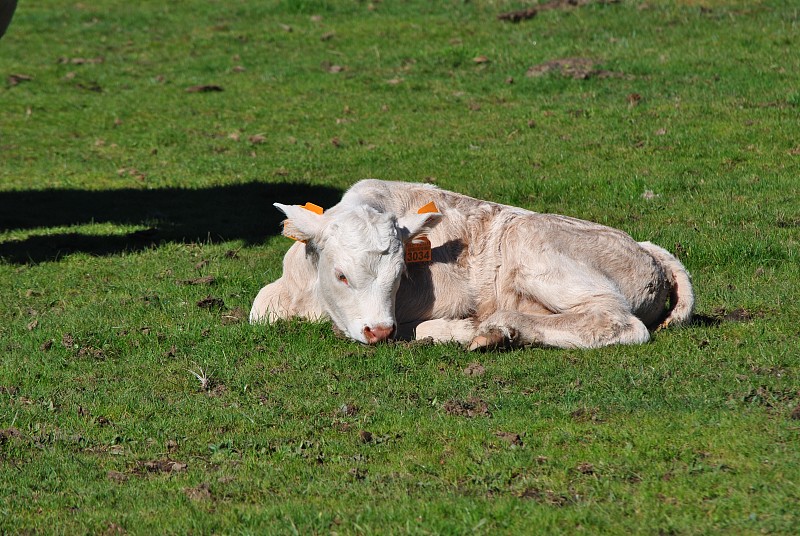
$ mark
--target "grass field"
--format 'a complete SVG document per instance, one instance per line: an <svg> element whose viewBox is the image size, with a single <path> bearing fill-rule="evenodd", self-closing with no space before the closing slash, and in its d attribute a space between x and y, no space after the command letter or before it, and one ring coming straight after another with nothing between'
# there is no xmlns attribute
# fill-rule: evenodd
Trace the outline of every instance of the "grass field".
<svg viewBox="0 0 800 536"><path fill-rule="evenodd" d="M800 61L800 9L790 1L652 0L553 6L516 25L496 17L532 4L498 1L209 1L155 2L25 0L0 46L0 533L250 534L467 533L795 534L800 526ZM693 274L700 323L657 333L649 345L587 351L534 349L474 355L457 346L383 345L369 348L335 337L329 325L297 322L251 327L244 318L259 287L278 277L289 241L280 236L274 201L332 206L350 184L364 177L429 182L476 197L598 221L673 250Z"/></svg>

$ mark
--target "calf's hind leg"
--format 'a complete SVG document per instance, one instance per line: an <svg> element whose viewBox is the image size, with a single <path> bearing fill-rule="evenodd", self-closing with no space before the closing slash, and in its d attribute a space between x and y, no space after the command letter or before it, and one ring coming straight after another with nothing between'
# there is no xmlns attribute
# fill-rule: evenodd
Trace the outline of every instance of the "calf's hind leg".
<svg viewBox="0 0 800 536"><path fill-rule="evenodd" d="M640 344L648 341L650 336L646 326L637 318L628 312L623 310L611 311L593 308L588 310L576 311L545 315L529 314L505 310L495 312L479 325L477 335L472 339L469 349L474 350L509 347L534 346L566 348L595 348L615 344Z"/></svg>

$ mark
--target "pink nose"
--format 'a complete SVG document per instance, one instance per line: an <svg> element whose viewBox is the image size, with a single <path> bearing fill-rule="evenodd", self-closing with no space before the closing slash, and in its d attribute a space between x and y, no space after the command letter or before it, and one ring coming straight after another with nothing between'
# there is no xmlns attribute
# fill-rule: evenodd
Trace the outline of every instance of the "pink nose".
<svg viewBox="0 0 800 536"><path fill-rule="evenodd" d="M394 331L394 326L381 325L377 325L373 327L365 326L363 329L363 333L366 340L369 344L374 344L389 339Z"/></svg>

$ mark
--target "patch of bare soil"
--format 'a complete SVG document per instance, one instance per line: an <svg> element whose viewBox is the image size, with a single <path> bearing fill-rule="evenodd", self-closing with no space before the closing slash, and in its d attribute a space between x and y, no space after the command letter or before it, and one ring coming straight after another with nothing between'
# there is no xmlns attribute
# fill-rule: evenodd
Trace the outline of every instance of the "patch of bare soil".
<svg viewBox="0 0 800 536"><path fill-rule="evenodd" d="M202 482L198 486L189 488L184 488L184 492L187 497L188 498L193 501L209 501L212 499L212 495L210 491L209 483Z"/></svg>
<svg viewBox="0 0 800 536"><path fill-rule="evenodd" d="M14 438L21 438L22 436L21 432L15 427L11 427L4 429L0 429L0 445L1 445Z"/></svg>
<svg viewBox="0 0 800 536"><path fill-rule="evenodd" d="M601 423L605 421L599 416L599 408L593 407L591 408L579 408L570 413L571 416L575 422L590 422Z"/></svg>
<svg viewBox="0 0 800 536"><path fill-rule="evenodd" d="M10 74L7 78L7 82L9 86L15 86L23 82L28 82L33 80L32 76L24 74Z"/></svg>
<svg viewBox="0 0 800 536"><path fill-rule="evenodd" d="M742 398L745 403L762 406L768 409L778 409L782 407L786 408L786 402L790 403L800 397L800 392L792 389L777 389L767 386L760 386L751 390Z"/></svg>
<svg viewBox="0 0 800 536"><path fill-rule="evenodd" d="M528 8L510 12L502 13L496 17L500 20L516 23L533 18L541 11L564 9L568 9L585 6L591 4L612 4L619 3L621 0L553 0Z"/></svg>
<svg viewBox="0 0 800 536"><path fill-rule="evenodd" d="M625 76L624 73L595 68L599 62L595 60L587 58L576 57L574 58L564 58L552 60L529 68L526 73L526 77L540 77L551 73L555 73L570 78L578 80L583 80L593 78L621 78Z"/></svg>
<svg viewBox="0 0 800 536"><path fill-rule="evenodd" d="M582 462L575 467L575 471L582 474L587 475L594 475L596 472L594 467L592 463L586 462Z"/></svg>
<svg viewBox="0 0 800 536"><path fill-rule="evenodd" d="M512 446L517 446L521 447L523 444L520 434L509 432L500 431L495 433L495 435L506 442Z"/></svg>
<svg viewBox="0 0 800 536"><path fill-rule="evenodd" d="M358 468L354 467L347 472L356 480L364 480L366 477L368 472L367 469Z"/></svg>
<svg viewBox="0 0 800 536"><path fill-rule="evenodd" d="M246 320L248 316L246 311L240 307L237 306L221 315L221 321L222 325L238 324Z"/></svg>
<svg viewBox="0 0 800 536"><path fill-rule="evenodd" d="M743 308L736 308L729 311L723 307L715 308L712 316L722 321L735 322L747 322L752 320L755 318L761 318L764 316L763 312L756 312Z"/></svg>
<svg viewBox="0 0 800 536"><path fill-rule="evenodd" d="M128 480L128 475L124 473L112 470L107 472L107 478L111 481L117 483L122 483Z"/></svg>
<svg viewBox="0 0 800 536"><path fill-rule="evenodd" d="M461 416L471 418L482 416L491 417L491 413L488 408L488 404L480 398L475 397L471 397L466 400L458 400L454 399L444 403L443 408L448 415L457 416Z"/></svg>
<svg viewBox="0 0 800 536"><path fill-rule="evenodd" d="M98 360L102 360L106 358L105 352L101 349L90 345L81 345L71 333L63 333L61 343L63 347L74 352L77 357L84 358L93 358ZM46 351L52 347L52 342L45 342L40 348L41 350Z"/></svg>
<svg viewBox="0 0 800 536"><path fill-rule="evenodd" d="M149 473L174 473L187 470L188 464L170 460L153 460L151 461L141 461L137 462L136 468L140 474Z"/></svg>
<svg viewBox="0 0 800 536"><path fill-rule="evenodd" d="M71 58L65 57L61 57L57 59L59 64L71 64L75 65L90 64L99 64L104 62L104 58L102 57L87 58L77 57Z"/></svg>
<svg viewBox="0 0 800 536"><path fill-rule="evenodd" d="M184 280L180 280L176 281L177 284L182 285L211 285L216 282L216 278L210 274L206 276Z"/></svg>
<svg viewBox="0 0 800 536"><path fill-rule="evenodd" d="M113 522L110 522L105 530L101 534L104 536L109 536L127 534L127 531L121 526Z"/></svg>
<svg viewBox="0 0 800 536"><path fill-rule="evenodd" d="M78 357L90 357L95 359L102 360L106 358L105 353L101 349L89 346L85 346L80 348L77 353Z"/></svg>
<svg viewBox="0 0 800 536"><path fill-rule="evenodd" d="M360 408L356 405L352 403L343 403L338 409L335 413L335 415L343 415L348 417L352 417L356 416L359 412Z"/></svg>
<svg viewBox="0 0 800 536"><path fill-rule="evenodd" d="M74 337L69 333L65 333L62 337L62 344L65 348L69 349L73 348L75 344Z"/></svg>
<svg viewBox="0 0 800 536"><path fill-rule="evenodd" d="M197 302L197 306L201 308L210 309L224 309L225 305L223 299L209 295L205 298Z"/></svg>
<svg viewBox="0 0 800 536"><path fill-rule="evenodd" d="M729 310L724 307L718 307L713 310L711 315L706 315L697 313L693 314L691 323L694 325L705 326L717 326L724 322L748 322L757 318L763 318L766 314L762 311L752 311L745 308L736 308Z"/></svg>
<svg viewBox="0 0 800 536"><path fill-rule="evenodd" d="M220 92L224 91L224 88L218 85L196 85L188 87L185 91L188 93L201 93L216 92Z"/></svg>
<svg viewBox="0 0 800 536"><path fill-rule="evenodd" d="M462 373L466 376L482 376L485 372L485 367L478 362L474 362L463 369Z"/></svg>

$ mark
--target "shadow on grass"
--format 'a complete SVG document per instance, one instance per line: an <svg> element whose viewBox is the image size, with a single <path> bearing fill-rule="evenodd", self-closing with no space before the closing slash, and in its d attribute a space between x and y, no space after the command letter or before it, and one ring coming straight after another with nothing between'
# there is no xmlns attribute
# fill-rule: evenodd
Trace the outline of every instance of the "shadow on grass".
<svg viewBox="0 0 800 536"><path fill-rule="evenodd" d="M69 253L83 252L95 255L107 255L128 251L136 251L164 242L186 243L200 241L243 240L247 246L261 243L266 238L279 233L283 214L272 206L273 202L300 204L310 201L327 208L338 202L343 192L334 188L296 184L247 183L198 189L169 188L149 190L129 189L98 191L76 190L54 190L0 192L0 230L28 230L96 223L147 225L147 229L123 235L98 235L73 232L29 237L23 240L0 243L0 258L10 263L23 264L55 261Z"/></svg>

